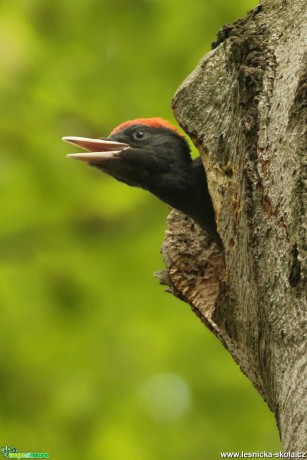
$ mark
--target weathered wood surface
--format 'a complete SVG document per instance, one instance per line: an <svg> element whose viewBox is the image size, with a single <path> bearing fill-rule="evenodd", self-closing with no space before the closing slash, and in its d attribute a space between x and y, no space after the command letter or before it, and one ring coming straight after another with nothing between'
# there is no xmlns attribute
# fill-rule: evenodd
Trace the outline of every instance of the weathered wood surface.
<svg viewBox="0 0 307 460"><path fill-rule="evenodd" d="M266 0L245 18L222 28L213 49L199 64L178 90L173 101L174 112L180 124L199 149L207 172L209 186L216 210L218 227L225 246L225 252L221 253L191 220L174 211L170 215L163 250L170 285L175 295L189 303L195 312L229 350L235 360L267 402L276 417L284 449L295 451L307 449L307 388L306 217L306 138L306 2L298 0Z"/></svg>

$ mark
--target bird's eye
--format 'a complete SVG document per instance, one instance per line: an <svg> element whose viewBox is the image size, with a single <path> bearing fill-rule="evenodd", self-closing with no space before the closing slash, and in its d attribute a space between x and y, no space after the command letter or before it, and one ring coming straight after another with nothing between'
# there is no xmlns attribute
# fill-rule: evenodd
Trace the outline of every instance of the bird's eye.
<svg viewBox="0 0 307 460"><path fill-rule="evenodd" d="M134 139L137 140L143 140L147 138L147 133L145 131L141 130L136 130L133 134Z"/></svg>

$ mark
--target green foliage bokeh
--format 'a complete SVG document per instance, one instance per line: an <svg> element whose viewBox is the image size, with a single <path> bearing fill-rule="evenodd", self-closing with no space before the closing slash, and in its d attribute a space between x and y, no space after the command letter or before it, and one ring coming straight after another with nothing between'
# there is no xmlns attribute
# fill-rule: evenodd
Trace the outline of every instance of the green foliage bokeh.
<svg viewBox="0 0 307 460"><path fill-rule="evenodd" d="M164 293L151 273L164 266L159 252L165 228L166 207L142 191L129 188L79 163L64 158L72 149L60 142L63 135L95 136L107 135L112 128L124 120L139 117L160 116L175 122L169 104L176 89L210 47L218 29L225 23L234 20L256 5L255 1L197 0L187 3L180 0L8 0L0 2L0 37L1 57L0 78L1 122L0 185L1 198L0 257L1 326L0 332L0 446L16 446L20 451L47 452L55 459L150 460L195 460L201 458L220 458L220 451L239 451L276 450L280 448L273 417L261 399L224 349L182 302Z"/></svg>

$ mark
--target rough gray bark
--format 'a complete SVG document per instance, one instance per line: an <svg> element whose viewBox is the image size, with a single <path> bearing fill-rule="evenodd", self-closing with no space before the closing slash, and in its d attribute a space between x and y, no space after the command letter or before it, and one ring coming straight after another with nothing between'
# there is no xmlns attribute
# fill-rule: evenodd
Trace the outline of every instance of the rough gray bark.
<svg viewBox="0 0 307 460"><path fill-rule="evenodd" d="M170 214L163 249L170 288L173 293L190 304L195 312L222 342L263 397L275 414L284 449L294 451L307 450L307 427L306 264L306 235L304 231L306 184L303 168L304 162L304 149L306 85L306 0L266 0L245 18L223 28L220 32L212 52L205 56L194 71L179 88L173 100L173 106L176 118L200 151L207 173L209 185L217 215L218 228L225 245L225 253L221 253L191 220L175 211Z"/></svg>

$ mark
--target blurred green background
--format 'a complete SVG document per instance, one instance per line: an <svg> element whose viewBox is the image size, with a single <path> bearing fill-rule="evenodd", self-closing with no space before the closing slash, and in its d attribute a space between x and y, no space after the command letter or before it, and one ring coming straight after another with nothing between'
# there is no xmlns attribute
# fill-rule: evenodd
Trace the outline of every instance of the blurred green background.
<svg viewBox="0 0 307 460"><path fill-rule="evenodd" d="M55 459L150 460L195 460L201 458L219 458L221 451L280 450L278 435L272 414L224 349L185 304L165 293L151 274L164 266L159 251L164 236L167 208L145 192L125 186L80 163L66 159L65 154L74 150L60 141L63 135L75 135L93 137L106 135L120 122L136 117L161 116L174 122L170 102L175 90L207 51L222 24L235 20L256 5L256 1L197 0L188 3L181 0L9 0L0 2L0 36L1 58L0 77L1 119L0 187L1 197L0 256L1 319L0 336L0 446L14 446L21 451L48 452Z"/></svg>

